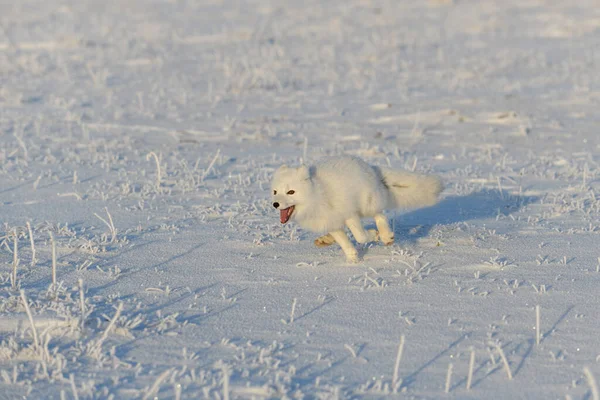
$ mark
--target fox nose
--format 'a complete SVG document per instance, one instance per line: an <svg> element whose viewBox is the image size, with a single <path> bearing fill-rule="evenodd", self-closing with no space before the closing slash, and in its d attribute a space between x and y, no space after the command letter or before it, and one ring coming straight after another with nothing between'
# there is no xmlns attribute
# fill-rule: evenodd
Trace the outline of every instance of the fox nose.
<svg viewBox="0 0 600 400"><path fill-rule="evenodd" d="M280 204L278 202L274 202L273 204L274 208L277 208L275 209L279 208Z"/></svg>

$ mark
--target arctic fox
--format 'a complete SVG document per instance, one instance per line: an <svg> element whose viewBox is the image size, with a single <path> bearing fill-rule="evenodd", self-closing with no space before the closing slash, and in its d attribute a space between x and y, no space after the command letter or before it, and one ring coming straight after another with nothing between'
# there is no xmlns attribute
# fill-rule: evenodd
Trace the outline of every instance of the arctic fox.
<svg viewBox="0 0 600 400"><path fill-rule="evenodd" d="M356 157L350 156L340 156L325 159L310 167L303 165L297 168L291 168L284 165L275 172L272 182L272 205L280 211L280 222L284 224L291 220L297 221L302 227L312 232L328 232L314 241L317 246L327 246L337 242L341 247L349 262L358 262L357 250L350 241L344 230L345 225L349 228L358 244L380 239L385 245L393 244L394 236L382 211L388 209L434 206L443 187L440 177L425 175L373 166ZM377 229L366 232L360 220L364 217L374 217Z"/></svg>

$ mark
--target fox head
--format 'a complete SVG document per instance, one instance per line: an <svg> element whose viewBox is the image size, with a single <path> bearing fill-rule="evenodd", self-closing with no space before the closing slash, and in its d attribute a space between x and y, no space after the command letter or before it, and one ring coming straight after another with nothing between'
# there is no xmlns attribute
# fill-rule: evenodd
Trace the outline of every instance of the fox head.
<svg viewBox="0 0 600 400"><path fill-rule="evenodd" d="M298 168L290 168L284 165L277 170L274 175L271 186L272 194L272 206L280 211L280 223L285 224L299 212L309 203L311 192L311 184L309 168L303 165Z"/></svg>

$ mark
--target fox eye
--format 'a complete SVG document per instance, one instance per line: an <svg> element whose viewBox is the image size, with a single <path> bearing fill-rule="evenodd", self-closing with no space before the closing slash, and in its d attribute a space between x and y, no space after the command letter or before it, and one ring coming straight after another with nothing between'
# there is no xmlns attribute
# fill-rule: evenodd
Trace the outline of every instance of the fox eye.
<svg viewBox="0 0 600 400"><path fill-rule="evenodd" d="M276 189L275 191L274 189L273 194L276 195L277 193Z"/></svg>
<svg viewBox="0 0 600 400"><path fill-rule="evenodd" d="M287 195L292 195L296 192L293 190L289 190L287 193Z"/></svg>

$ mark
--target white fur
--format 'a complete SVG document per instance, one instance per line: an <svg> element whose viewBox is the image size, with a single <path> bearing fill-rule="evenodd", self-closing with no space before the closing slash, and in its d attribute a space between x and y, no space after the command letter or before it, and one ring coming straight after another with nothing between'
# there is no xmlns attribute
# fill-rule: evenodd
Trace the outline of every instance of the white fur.
<svg viewBox="0 0 600 400"><path fill-rule="evenodd" d="M299 223L303 228L316 232L330 232L316 245L325 245L333 243L333 239L340 244L350 261L356 261L356 251L350 243L339 236L347 225L357 241L363 243L374 235L365 232L359 220L365 217L375 217L380 237L387 244L393 243L393 235L382 212L386 209L421 207L435 204L443 187L441 180L437 177L371 166L360 159L352 156L342 156L325 159L310 167L302 166L298 168L281 167L275 172L272 183L273 203L279 203L279 209L295 206L291 219ZM294 194L287 194L292 189Z"/></svg>

